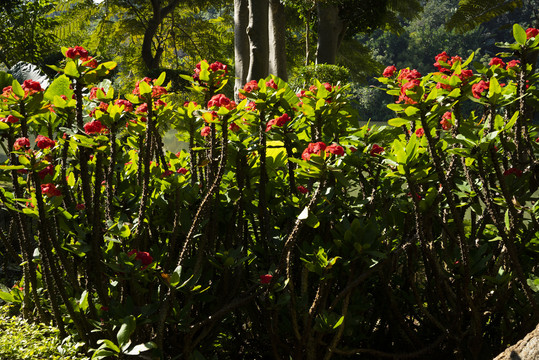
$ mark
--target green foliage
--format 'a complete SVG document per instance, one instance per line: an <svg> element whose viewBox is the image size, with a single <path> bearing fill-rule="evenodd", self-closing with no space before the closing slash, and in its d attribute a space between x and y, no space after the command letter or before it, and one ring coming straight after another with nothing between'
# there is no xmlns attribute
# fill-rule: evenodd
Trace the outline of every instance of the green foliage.
<svg viewBox="0 0 539 360"><path fill-rule="evenodd" d="M76 343L71 339L66 339L62 340L58 338L58 329L41 324L32 324L25 320L17 316L10 315L10 306L3 304L0 308L0 359L21 360L25 359L32 360L42 359L67 360L89 360L89 357L80 354L82 344Z"/></svg>
<svg viewBox="0 0 539 360"><path fill-rule="evenodd" d="M452 16L446 25L449 30L455 30L462 34L475 28L479 25L522 6L524 1L520 0L511 0L497 1L495 2L487 0L461 0L457 11Z"/></svg>
<svg viewBox="0 0 539 360"><path fill-rule="evenodd" d="M341 66L328 64L312 64L307 66L301 67L297 70L299 72L290 85L296 88L303 88L307 84L312 83L314 79L332 84L344 83L348 81L350 77L350 71L346 68Z"/></svg>

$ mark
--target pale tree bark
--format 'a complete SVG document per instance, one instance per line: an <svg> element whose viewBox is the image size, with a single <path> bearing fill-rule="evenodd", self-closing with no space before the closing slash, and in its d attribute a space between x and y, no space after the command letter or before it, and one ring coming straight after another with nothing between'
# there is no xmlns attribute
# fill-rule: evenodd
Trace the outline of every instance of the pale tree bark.
<svg viewBox="0 0 539 360"><path fill-rule="evenodd" d="M346 29L346 27L343 21L339 16L339 10L337 6L329 4L318 3L317 7L318 13L318 39L316 59L317 64L336 64L336 55Z"/></svg>
<svg viewBox="0 0 539 360"><path fill-rule="evenodd" d="M269 0L269 12L268 14L269 18L268 22L269 28L269 72L286 81L288 80L287 75L286 48L286 21L284 7L280 0Z"/></svg>
<svg viewBox="0 0 539 360"><path fill-rule="evenodd" d="M247 76L246 81L263 79L268 75L269 67L269 52L268 29L268 11L269 5L268 0L248 0L249 6L249 24L247 28L247 33L250 44L249 70Z"/></svg>
<svg viewBox="0 0 539 360"><path fill-rule="evenodd" d="M174 9L179 4L180 0L171 0L166 6L162 7L162 0L151 0L151 2L153 13L147 24L144 34L141 57L143 61L148 69L155 69L159 67L160 60L164 49L158 45L154 52L153 46L154 42L154 38L162 22Z"/></svg>
<svg viewBox="0 0 539 360"><path fill-rule="evenodd" d="M238 101L238 90L241 89L246 82L250 61L250 56L249 39L247 35L247 29L249 21L249 15L248 0L234 0L234 35L235 57L235 89L234 93Z"/></svg>

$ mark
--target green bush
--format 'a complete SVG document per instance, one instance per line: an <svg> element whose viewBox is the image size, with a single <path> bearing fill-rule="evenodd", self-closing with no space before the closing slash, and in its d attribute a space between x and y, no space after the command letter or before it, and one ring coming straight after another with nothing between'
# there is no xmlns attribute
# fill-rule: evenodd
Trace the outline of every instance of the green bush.
<svg viewBox="0 0 539 360"><path fill-rule="evenodd" d="M73 342L69 337L61 341L58 336L58 329L53 327L42 324L32 324L18 316L12 316L10 313L10 306L4 305L0 307L0 359L19 360L27 359L32 360L88 360L89 356L83 356L79 352L83 344Z"/></svg>

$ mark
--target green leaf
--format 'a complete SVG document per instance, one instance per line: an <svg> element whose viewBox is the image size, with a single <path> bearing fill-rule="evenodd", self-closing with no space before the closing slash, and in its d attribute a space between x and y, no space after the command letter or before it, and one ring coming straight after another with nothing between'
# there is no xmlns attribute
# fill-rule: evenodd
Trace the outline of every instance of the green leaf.
<svg viewBox="0 0 539 360"><path fill-rule="evenodd" d="M504 219L506 228L508 231L510 228L510 223L509 210L506 210Z"/></svg>
<svg viewBox="0 0 539 360"><path fill-rule="evenodd" d="M117 338L119 346L122 347L128 342L131 335L132 334L136 327L136 320L134 316L133 315L129 315L123 319L123 323L120 328L120 329L117 334Z"/></svg>
<svg viewBox="0 0 539 360"><path fill-rule="evenodd" d="M166 75L165 71L164 73L163 71L158 78L154 81L154 85L159 86L160 86L164 83Z"/></svg>
<svg viewBox="0 0 539 360"><path fill-rule="evenodd" d="M513 115L512 117L506 125L503 130L508 130L512 128L516 122L516 119L517 121L519 115L519 111L516 111Z"/></svg>
<svg viewBox="0 0 539 360"><path fill-rule="evenodd" d="M64 71L65 75L72 77L77 78L81 75L80 74L75 63L76 62L70 61L67 62Z"/></svg>
<svg viewBox="0 0 539 360"><path fill-rule="evenodd" d="M524 45L525 44L527 40L527 36L525 30L518 24L514 24L513 27L513 35L518 44Z"/></svg>
<svg viewBox="0 0 539 360"><path fill-rule="evenodd" d="M411 116L415 115L420 112L420 109L416 107L412 106L408 106L405 110L405 112L407 116Z"/></svg>
<svg viewBox="0 0 539 360"><path fill-rule="evenodd" d="M99 349L93 354L91 359L95 359L98 360L103 359L109 357L114 357L118 354L109 350L103 349Z"/></svg>
<svg viewBox="0 0 539 360"><path fill-rule="evenodd" d="M398 127L409 124L410 121L402 118L394 118L389 120L388 121L388 125L395 126L393 127Z"/></svg>
<svg viewBox="0 0 539 360"><path fill-rule="evenodd" d="M177 267L176 268L170 278L170 285L172 286L176 286L180 282L182 270L182 266L181 265Z"/></svg>
<svg viewBox="0 0 539 360"><path fill-rule="evenodd" d="M5 302L12 303L16 302L14 297L11 293L2 291L0 291L0 299L4 300Z"/></svg>
<svg viewBox="0 0 539 360"><path fill-rule="evenodd" d="M150 85L144 81L141 81L139 84L139 88L140 94L141 96L145 96L150 94L152 93L152 89Z"/></svg>
<svg viewBox="0 0 539 360"><path fill-rule="evenodd" d="M81 295L81 297L79 301L79 305L82 310L85 311L88 307L88 293L86 289Z"/></svg>
<svg viewBox="0 0 539 360"><path fill-rule="evenodd" d="M137 345L125 351L124 350L124 354L132 356L137 355L138 355L142 352L144 352L158 347L157 346L156 344L152 342L148 342L146 343Z"/></svg>
<svg viewBox="0 0 539 360"><path fill-rule="evenodd" d="M15 95L16 95L20 98L23 98L25 93L24 92L21 85L17 80L13 80L12 85L12 89Z"/></svg>
<svg viewBox="0 0 539 360"><path fill-rule="evenodd" d="M4 130L9 129L10 125L9 127L9 124L2 122L0 122L0 130Z"/></svg>
<svg viewBox="0 0 539 360"><path fill-rule="evenodd" d="M68 100L72 95L74 91L70 89L71 81L67 76L61 75L55 79L47 89L44 95L45 100L53 101L55 96L67 95Z"/></svg>
<svg viewBox="0 0 539 360"><path fill-rule="evenodd" d="M309 216L309 212L308 207L305 207L298 217L299 220L304 220L308 218Z"/></svg>
<svg viewBox="0 0 539 360"><path fill-rule="evenodd" d="M339 320L337 321L333 327L333 329L335 329L339 327L343 322L344 320L344 316L341 316Z"/></svg>

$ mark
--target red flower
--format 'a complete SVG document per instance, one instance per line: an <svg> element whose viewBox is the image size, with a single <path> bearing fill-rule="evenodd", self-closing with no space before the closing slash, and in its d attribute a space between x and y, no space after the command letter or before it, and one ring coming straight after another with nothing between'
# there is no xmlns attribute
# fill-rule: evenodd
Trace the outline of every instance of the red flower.
<svg viewBox="0 0 539 360"><path fill-rule="evenodd" d="M535 28L528 28L526 31L527 39L529 39L533 37L536 37L539 33L539 29Z"/></svg>
<svg viewBox="0 0 539 360"><path fill-rule="evenodd" d="M114 104L117 105L122 106L123 104L124 108L124 111L127 112L131 112L133 109L133 104L127 100L121 99L117 99Z"/></svg>
<svg viewBox="0 0 539 360"><path fill-rule="evenodd" d="M85 209L85 204L81 203L76 205L76 209L77 211L81 211Z"/></svg>
<svg viewBox="0 0 539 360"><path fill-rule="evenodd" d="M383 147L379 146L378 144L374 144L371 149L370 152L370 156L375 156L379 154L380 154L385 151Z"/></svg>
<svg viewBox="0 0 539 360"><path fill-rule="evenodd" d="M403 69L402 69L399 74L398 79L400 81L404 80L404 79L409 81L421 78L422 75L416 70L415 69L411 70L407 68Z"/></svg>
<svg viewBox="0 0 539 360"><path fill-rule="evenodd" d="M444 51L436 56L435 57L435 61L437 61L433 64L439 71L443 72L447 72L450 70L443 66L444 65L451 65L451 61L449 61L449 55ZM439 63L441 62L442 64Z"/></svg>
<svg viewBox="0 0 539 360"><path fill-rule="evenodd" d="M415 131L415 135L418 137L420 137L424 135L424 133L425 133L423 128L421 128L423 127L419 128Z"/></svg>
<svg viewBox="0 0 539 360"><path fill-rule="evenodd" d="M98 133L96 134L102 133L107 131L107 128L98 120L94 120L90 122L89 122L84 125L84 129L87 135L88 134L93 134Z"/></svg>
<svg viewBox="0 0 539 360"><path fill-rule="evenodd" d="M322 142L319 142L315 143L309 143L308 147L303 151L302 155L302 159L306 160L310 160L311 155L313 154L318 155L320 156L322 152L326 149L326 144Z"/></svg>
<svg viewBox="0 0 539 360"><path fill-rule="evenodd" d="M266 82L266 86L270 88L277 89L278 87L276 83L275 83L273 79L269 80L271 81Z"/></svg>
<svg viewBox="0 0 539 360"><path fill-rule="evenodd" d="M332 85L326 82L326 83L321 84L325 87L325 89L328 91L332 91L333 89Z"/></svg>
<svg viewBox="0 0 539 360"><path fill-rule="evenodd" d="M522 171L518 169L513 167L514 168L510 168L504 171L503 175L505 176L512 175L510 174L517 176L515 177L519 177L523 175Z"/></svg>
<svg viewBox="0 0 539 360"><path fill-rule="evenodd" d="M249 93L259 90L258 82L256 80L252 80L250 81L244 85L243 91ZM244 99L245 97L246 96L240 93L239 96L240 99Z"/></svg>
<svg viewBox="0 0 539 360"><path fill-rule="evenodd" d="M167 94L167 89L161 86L154 85L152 88L152 98L158 98L162 96Z"/></svg>
<svg viewBox="0 0 539 360"><path fill-rule="evenodd" d="M60 196L62 195L59 189L56 188L54 184L50 183L46 183L48 184L41 184L41 190L42 194L48 196L46 197Z"/></svg>
<svg viewBox="0 0 539 360"><path fill-rule="evenodd" d="M47 175L55 176L54 175L55 171L54 170L54 166L52 165L48 165L48 166L38 172L38 175L42 181Z"/></svg>
<svg viewBox="0 0 539 360"><path fill-rule="evenodd" d="M77 58L78 57L83 58L87 58L88 56L88 52L87 50L80 46L76 46L73 48L69 48L66 52L66 57L73 59Z"/></svg>
<svg viewBox="0 0 539 360"><path fill-rule="evenodd" d="M42 135L38 135L36 139L37 146L39 149L43 149L56 146L55 145L55 141L54 141L47 137Z"/></svg>
<svg viewBox="0 0 539 360"><path fill-rule="evenodd" d="M211 131L211 128L208 126L204 126L206 127L202 128L201 132L201 136L205 137L209 135L210 135Z"/></svg>
<svg viewBox="0 0 539 360"><path fill-rule="evenodd" d="M187 174L188 170L187 169L182 167L183 168L178 169L176 172L179 174L183 175Z"/></svg>
<svg viewBox="0 0 539 360"><path fill-rule="evenodd" d="M135 114L147 113L148 111L148 107L147 103L143 103L137 107L135 111Z"/></svg>
<svg viewBox="0 0 539 360"><path fill-rule="evenodd" d="M305 194L309 193L309 189L303 186L299 185L297 188L297 189L300 193Z"/></svg>
<svg viewBox="0 0 539 360"><path fill-rule="evenodd" d="M218 94L214 96L213 96L208 103L208 108L219 107L224 107L228 109L229 110L231 110L236 107L236 105L234 101L232 101L222 94Z"/></svg>
<svg viewBox="0 0 539 360"><path fill-rule="evenodd" d="M473 85L472 86L472 93L474 97L480 99L482 94L484 91L489 89L489 82L486 82L482 80L477 83Z"/></svg>
<svg viewBox="0 0 539 360"><path fill-rule="evenodd" d="M157 108L161 106L165 106L168 104L163 101L164 100L159 99L154 102L154 107Z"/></svg>
<svg viewBox="0 0 539 360"><path fill-rule="evenodd" d="M451 120L452 116L452 113L449 111L443 114L442 119L440 122L441 125L444 130L449 130L452 126Z"/></svg>
<svg viewBox="0 0 539 360"><path fill-rule="evenodd" d="M174 171L170 170L166 170L161 176L161 178L168 177L174 174Z"/></svg>
<svg viewBox="0 0 539 360"><path fill-rule="evenodd" d="M104 88L100 88L94 87L90 90L89 100L92 100L97 98L97 94L98 90L100 90L106 95Z"/></svg>
<svg viewBox="0 0 539 360"><path fill-rule="evenodd" d="M236 123L232 122L229 126L229 128L227 128L233 132L236 132L240 130L239 124L238 126Z"/></svg>
<svg viewBox="0 0 539 360"><path fill-rule="evenodd" d="M332 145L327 146L325 150L327 152L335 155L342 156L345 154L344 148L341 146L336 144L332 144Z"/></svg>
<svg viewBox="0 0 539 360"><path fill-rule="evenodd" d="M266 275L260 275L260 283L263 284L270 284L272 280L273 276L269 274L264 274Z"/></svg>
<svg viewBox="0 0 539 360"><path fill-rule="evenodd" d="M497 57L493 57L489 63L490 66L497 66L504 67L506 66L505 62L501 59Z"/></svg>
<svg viewBox="0 0 539 360"><path fill-rule="evenodd" d="M151 255L147 252L139 251L135 249L134 249L129 252L128 253L129 256L135 255L135 261L140 261L144 267L145 268L153 262L153 259Z"/></svg>
<svg viewBox="0 0 539 360"><path fill-rule="evenodd" d="M466 82L469 78L473 76L473 71L471 70L462 70L460 74L457 74L457 76L462 82Z"/></svg>
<svg viewBox="0 0 539 360"><path fill-rule="evenodd" d="M387 67L386 67L384 71L383 72L383 77L392 77L395 73L397 69L394 65L392 65Z"/></svg>
<svg viewBox="0 0 539 360"><path fill-rule="evenodd" d="M0 122L15 124L15 123L19 122L19 119L16 117L12 115L9 115L5 118L0 118Z"/></svg>
<svg viewBox="0 0 539 360"><path fill-rule="evenodd" d="M228 73L227 65L225 65L217 61L209 65L209 69L213 72L216 72L220 70L224 70L225 73Z"/></svg>
<svg viewBox="0 0 539 360"><path fill-rule="evenodd" d="M17 151L21 149L27 149L30 147L30 143L29 139L25 137L23 137L16 139L13 146L13 150Z"/></svg>
<svg viewBox="0 0 539 360"><path fill-rule="evenodd" d="M506 71L507 70L509 70L513 68L519 67L520 61L518 60L512 60L507 63Z"/></svg>
<svg viewBox="0 0 539 360"><path fill-rule="evenodd" d="M32 80L28 79L30 80L25 80L22 85L23 90L26 92L32 93L39 92L43 91L39 82Z"/></svg>
<svg viewBox="0 0 539 360"><path fill-rule="evenodd" d="M266 131L267 133L270 129L271 131L272 126L277 126L281 127L285 125L290 119L289 115L285 113L286 114L284 114L277 118L269 120L266 127Z"/></svg>

